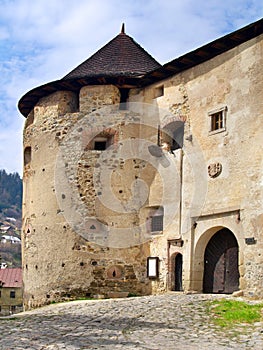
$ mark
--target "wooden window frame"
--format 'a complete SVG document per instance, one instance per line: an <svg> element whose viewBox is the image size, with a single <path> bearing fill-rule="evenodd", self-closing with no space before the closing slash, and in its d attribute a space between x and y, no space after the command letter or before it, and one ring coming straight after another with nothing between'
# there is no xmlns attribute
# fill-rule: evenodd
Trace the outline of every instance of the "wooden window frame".
<svg viewBox="0 0 263 350"><path fill-rule="evenodd" d="M209 112L208 114L209 118L210 127L209 131L209 135L212 135L226 131L226 117L227 107L225 106L220 108L219 108Z"/></svg>

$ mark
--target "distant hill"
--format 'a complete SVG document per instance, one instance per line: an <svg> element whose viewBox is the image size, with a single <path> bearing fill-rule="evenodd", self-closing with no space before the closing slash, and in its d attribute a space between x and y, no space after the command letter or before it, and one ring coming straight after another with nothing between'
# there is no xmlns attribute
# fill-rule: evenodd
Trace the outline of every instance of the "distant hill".
<svg viewBox="0 0 263 350"><path fill-rule="evenodd" d="M22 180L18 173L13 173L9 174L4 170L0 170L0 263L7 263L8 267L21 267L21 244L15 244L8 242L3 243L3 236L14 236L20 238L21 236L22 205Z"/></svg>
<svg viewBox="0 0 263 350"><path fill-rule="evenodd" d="M16 219L21 218L22 202L22 180L18 173L13 173L9 174L4 170L0 170L0 214L10 217L15 217Z"/></svg>

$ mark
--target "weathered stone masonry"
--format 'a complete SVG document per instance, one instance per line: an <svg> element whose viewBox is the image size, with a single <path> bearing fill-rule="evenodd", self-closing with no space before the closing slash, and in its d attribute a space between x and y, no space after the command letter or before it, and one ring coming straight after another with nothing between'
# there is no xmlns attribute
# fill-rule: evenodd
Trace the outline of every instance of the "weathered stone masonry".
<svg viewBox="0 0 263 350"><path fill-rule="evenodd" d="M242 290L246 296L263 297L262 182L262 99L263 83L261 70L263 62L262 24L261 20L167 64L162 67L127 35L122 32L108 45L62 79L31 91L20 100L19 109L27 117L24 132L23 256L24 302L26 308L35 307L56 300L101 295L108 297L160 293L172 290L225 293ZM63 180L57 179L59 154L65 145L69 145L66 157L65 174L72 182L77 198L70 202L69 193L63 190ZM88 214L87 230L80 234L69 219L70 206L66 203L80 203ZM134 156L125 157L122 150L136 139L144 140L142 150L134 149ZM155 279L147 277L147 261L148 257L157 258L158 274ZM83 152L76 163L74 133L78 135ZM151 122L146 123L136 106L143 106L145 113L153 108ZM122 229L124 241L117 247L114 234ZM109 186L104 187L101 174L104 170L110 174ZM117 49L118 45L127 45L125 59L118 57L124 52ZM144 159L145 149L150 145L149 159ZM103 64L98 63L102 52L106 53ZM76 209L75 216L83 215L84 211ZM132 54L138 57L135 68ZM148 190L147 199L143 197L146 186ZM124 232L133 232L128 246L129 235ZM111 73L105 68L110 61ZM214 252L213 241L219 248ZM107 198L115 198L110 205ZM124 212L115 207L115 201ZM141 61L140 54L146 55Z"/></svg>

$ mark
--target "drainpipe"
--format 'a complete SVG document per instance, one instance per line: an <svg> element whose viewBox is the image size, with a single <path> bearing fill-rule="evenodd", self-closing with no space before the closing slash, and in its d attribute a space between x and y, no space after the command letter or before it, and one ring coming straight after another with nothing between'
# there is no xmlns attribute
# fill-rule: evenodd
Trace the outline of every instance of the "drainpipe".
<svg viewBox="0 0 263 350"><path fill-rule="evenodd" d="M179 207L179 238L182 239L182 206L182 202L183 188L182 190L183 182L183 158L184 154L183 149L181 149L180 156L180 191L179 202L180 200Z"/></svg>

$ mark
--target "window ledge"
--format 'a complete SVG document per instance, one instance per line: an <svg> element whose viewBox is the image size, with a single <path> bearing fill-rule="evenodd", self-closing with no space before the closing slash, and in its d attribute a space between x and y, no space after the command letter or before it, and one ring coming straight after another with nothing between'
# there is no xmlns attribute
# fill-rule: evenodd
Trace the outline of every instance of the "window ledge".
<svg viewBox="0 0 263 350"><path fill-rule="evenodd" d="M210 136L216 134L221 133L226 131L226 128L222 128L215 130L211 131L210 130L208 135Z"/></svg>
<svg viewBox="0 0 263 350"><path fill-rule="evenodd" d="M163 231L153 231L155 232L151 232L151 234L152 236L161 235L163 234Z"/></svg>

